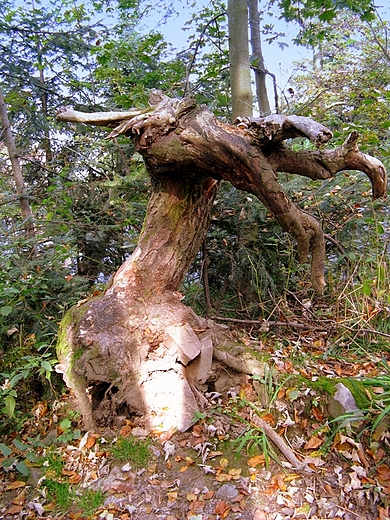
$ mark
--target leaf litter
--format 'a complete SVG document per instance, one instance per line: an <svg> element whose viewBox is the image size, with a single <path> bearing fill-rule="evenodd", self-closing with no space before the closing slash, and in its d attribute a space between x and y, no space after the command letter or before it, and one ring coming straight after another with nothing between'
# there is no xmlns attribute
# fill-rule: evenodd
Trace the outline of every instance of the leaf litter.
<svg viewBox="0 0 390 520"><path fill-rule="evenodd" d="M12 448L0 457L0 518L7 520L22 518L28 520L38 519L175 520L231 520L345 519L389 520L390 516L390 459L388 423L382 424L374 431L364 427L363 419L355 425L347 421L344 427L336 428L329 418L323 389L305 384L293 377L283 385L275 386L267 404L262 402L257 379L242 375L241 384L224 395L215 392L209 393L209 405L201 419L187 432L147 432L137 420L124 419L116 429L84 434L81 438L63 441L58 408L54 414L43 402L39 407L43 412L26 422L22 431L8 436L1 445ZM378 364L371 360L363 362L319 361L308 357L303 367L294 366L289 359L290 354L282 349L271 353L277 372L307 378L315 382L317 377L364 376L373 377L378 374ZM111 448L120 439L148 439L148 458L143 467L114 458ZM312 473L302 472L293 467L256 424L257 415L267 423ZM48 480L71 489L75 500L61 509L58 496L49 492ZM92 511L87 512L80 499L87 490L102 495L102 502ZM23 460L29 469L28 479L15 468ZM61 400L67 405L72 397L66 393ZM28 450L29 445L35 457L26 457Z"/></svg>

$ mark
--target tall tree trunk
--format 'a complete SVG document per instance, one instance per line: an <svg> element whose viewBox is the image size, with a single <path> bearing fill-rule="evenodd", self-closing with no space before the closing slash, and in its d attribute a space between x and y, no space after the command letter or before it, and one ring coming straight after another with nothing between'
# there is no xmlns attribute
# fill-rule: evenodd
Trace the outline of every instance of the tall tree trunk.
<svg viewBox="0 0 390 520"><path fill-rule="evenodd" d="M12 167L12 170L17 193L19 198L22 216L26 231L26 235L29 240L34 240L36 237L36 233L31 208L28 199L19 158L17 152L11 129L11 125L9 119L2 91L0 89L0 116L4 130L5 141ZM31 251L34 256L37 252L36 245L34 245Z"/></svg>
<svg viewBox="0 0 390 520"><path fill-rule="evenodd" d="M266 76L264 60L261 43L260 19L258 5L258 0L248 0L249 18L250 38L252 49L252 56L256 62L255 73L256 91L258 104L260 115L266 115L270 113L270 106L267 92L266 81Z"/></svg>
<svg viewBox="0 0 390 520"><path fill-rule="evenodd" d="M229 50L230 70L232 99L232 114L233 120L239 116L244 116L248 117L252 116L252 97L250 67L248 39L248 17L247 0L228 0Z"/></svg>
<svg viewBox="0 0 390 520"><path fill-rule="evenodd" d="M42 113L44 117L44 133L43 146L45 151L46 159L46 163L50 163L53 159L53 155L51 145L50 133L47 127L48 115L48 92L45 79L43 60L42 55L41 42L37 38L37 49L39 69L39 82L40 94L42 109Z"/></svg>

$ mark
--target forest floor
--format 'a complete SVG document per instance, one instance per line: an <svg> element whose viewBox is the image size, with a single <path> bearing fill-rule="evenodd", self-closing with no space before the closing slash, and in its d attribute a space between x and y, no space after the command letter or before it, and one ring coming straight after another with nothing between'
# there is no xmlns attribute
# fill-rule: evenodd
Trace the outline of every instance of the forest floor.
<svg viewBox="0 0 390 520"><path fill-rule="evenodd" d="M23 430L0 439L3 446L12 447L3 456L0 471L0 518L8 520L19 518L27 519L186 520L273 520L304 519L385 520L390 518L390 439L388 415L373 429L376 414L353 415L354 421L333 420L329 412L329 385L339 381L354 381L355 387L360 378L381 378L384 354L367 356L326 351L322 337L296 342L276 342L266 347L273 370L260 379L241 375L225 391L208 393L209 406L188 432L146 432L137 421L118 417L118 424L94 434L79 432L77 416L72 410L72 396L65 392L53 407L42 401L36 404L31 418L24 423ZM255 416L261 416L288 445L304 465L296 470L256 424ZM384 391L378 384L370 389L379 394ZM261 342L249 336L248 342Z"/></svg>

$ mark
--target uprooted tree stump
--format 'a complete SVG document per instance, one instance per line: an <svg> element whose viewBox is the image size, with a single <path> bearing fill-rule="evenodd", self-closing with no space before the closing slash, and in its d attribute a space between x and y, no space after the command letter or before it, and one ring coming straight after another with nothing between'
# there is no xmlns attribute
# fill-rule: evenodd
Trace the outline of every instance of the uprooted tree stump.
<svg viewBox="0 0 390 520"><path fill-rule="evenodd" d="M221 122L205 106L197 106L194 100L170 99L157 91L150 96L150 109L108 113L80 113L67 108L58 113L57 119L114 128L108 139L123 134L132 138L136 150L143 156L151 180L152 191L143 228L136 249L114 276L111 284L103 294L72 308L62 322L58 345L59 368L68 386L74 391L87 429L93 429L97 423L108 423L117 415L137 414L143 417L145 428L177 428L183 432L191 425L195 414L204 404L203 394L213 377L213 358L241 373L261 374L263 366L247 348L234 341L226 327L200 317L182 303L178 289L188 269L199 250L208 227L213 204L220 180L227 180L237 188L251 193L258 197L272 213L283 228L297 239L299 261L304 262L311 256L311 278L313 289L321 294L325 285L324 276L325 242L321 226L311 215L300 210L288 199L277 179L277 172L288 172L316 179L329 179L342 170L361 170L370 178L374 198L384 195L386 190L386 170L380 161L359 151L356 132L351 134L343 145L327 151L322 146L333 136L329 129L305 117L274 115L263 118L240 118L232 125ZM316 150L292 151L283 141L296 137L308 137L316 146Z"/></svg>

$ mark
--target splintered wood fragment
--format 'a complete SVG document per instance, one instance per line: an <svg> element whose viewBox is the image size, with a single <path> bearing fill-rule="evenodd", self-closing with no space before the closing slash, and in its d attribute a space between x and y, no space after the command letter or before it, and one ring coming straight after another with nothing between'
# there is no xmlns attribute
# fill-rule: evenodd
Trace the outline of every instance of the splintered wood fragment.
<svg viewBox="0 0 390 520"><path fill-rule="evenodd" d="M332 132L328 128L321 124L314 121L309 118L301 116L287 116L279 114L275 114L265 117L239 117L233 123L241 128L247 128L251 133L261 140L276 142L280 142L287 139L298 137L305 137L309 139L318 147L329 141L333 136Z"/></svg>
<svg viewBox="0 0 390 520"><path fill-rule="evenodd" d="M294 453L291 449L286 443L281 436L277 434L269 424L258 416L254 415L251 419L255 426L263 430L266 435L271 442L278 448L283 455L292 465L294 470L306 474L310 474L314 472L307 464L303 463L296 457Z"/></svg>
<svg viewBox="0 0 390 520"><path fill-rule="evenodd" d="M140 115L151 110L151 108L140 110L123 111L103 112L98 112L88 113L76 111L69 107L64 107L59 110L56 117L59 121L81 123L97 126L108 126L108 127L123 121Z"/></svg>

